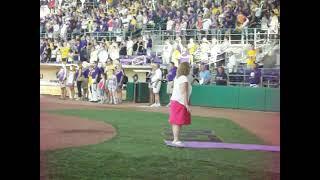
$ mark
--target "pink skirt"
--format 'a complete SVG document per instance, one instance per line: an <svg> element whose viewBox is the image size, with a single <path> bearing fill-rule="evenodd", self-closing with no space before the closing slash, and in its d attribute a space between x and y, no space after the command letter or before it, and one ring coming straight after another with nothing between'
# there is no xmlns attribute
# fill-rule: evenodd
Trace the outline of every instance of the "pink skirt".
<svg viewBox="0 0 320 180"><path fill-rule="evenodd" d="M176 101L171 100L170 108L169 123L172 125L190 125L191 123L191 117L190 112L188 112L185 106Z"/></svg>

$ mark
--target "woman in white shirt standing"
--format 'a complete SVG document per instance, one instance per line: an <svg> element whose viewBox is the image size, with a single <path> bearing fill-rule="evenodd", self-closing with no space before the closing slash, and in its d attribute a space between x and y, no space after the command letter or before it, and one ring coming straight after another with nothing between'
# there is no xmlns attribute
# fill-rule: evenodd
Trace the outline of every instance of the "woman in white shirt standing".
<svg viewBox="0 0 320 180"><path fill-rule="evenodd" d="M172 95L170 101L171 101L170 110L169 122L172 126L172 129L174 138L172 142L175 145L180 146L184 144L179 140L179 135L182 125L190 125L191 123L190 104L190 96L192 91L192 87L191 84L188 79L188 76L190 72L190 67L189 63L185 62L184 62L180 64L179 65L176 78L174 80L174 85Z"/></svg>
<svg viewBox="0 0 320 180"><path fill-rule="evenodd" d="M71 65L70 68L69 72L67 74L67 85L69 88L70 95L69 98L73 100L76 98L74 98L75 94L75 88L74 90L75 79L75 66Z"/></svg>

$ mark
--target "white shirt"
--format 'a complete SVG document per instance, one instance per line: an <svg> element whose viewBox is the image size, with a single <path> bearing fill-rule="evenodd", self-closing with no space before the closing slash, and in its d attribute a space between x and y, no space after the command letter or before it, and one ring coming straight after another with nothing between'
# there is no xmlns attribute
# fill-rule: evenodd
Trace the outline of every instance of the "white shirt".
<svg viewBox="0 0 320 180"><path fill-rule="evenodd" d="M262 17L261 22L261 29L263 30L267 30L268 28L268 19L266 17Z"/></svg>
<svg viewBox="0 0 320 180"><path fill-rule="evenodd" d="M279 24L277 16L273 16L271 19L270 26L271 33L273 33L277 34L278 32L278 28Z"/></svg>
<svg viewBox="0 0 320 180"><path fill-rule="evenodd" d="M58 49L57 48L53 50L52 49L51 58L56 58L57 57L57 53Z"/></svg>
<svg viewBox="0 0 320 180"><path fill-rule="evenodd" d="M58 32L60 28L58 24L56 24L53 26L54 32Z"/></svg>
<svg viewBox="0 0 320 180"><path fill-rule="evenodd" d="M99 51L95 50L91 52L90 57L90 63L94 63L92 62L97 61L98 56L98 52Z"/></svg>
<svg viewBox="0 0 320 180"><path fill-rule="evenodd" d="M159 67L155 72L156 73L152 76L151 81L152 82L156 82L157 80L161 80L162 78L162 72Z"/></svg>
<svg viewBox="0 0 320 180"><path fill-rule="evenodd" d="M129 24L129 19L128 18L124 18L123 17L122 22L124 28L128 28Z"/></svg>
<svg viewBox="0 0 320 180"><path fill-rule="evenodd" d="M108 57L108 53L106 49L103 49L99 51L98 54L99 62L105 63L107 61Z"/></svg>
<svg viewBox="0 0 320 180"><path fill-rule="evenodd" d="M210 18L206 19L204 19L203 24L203 30L209 30L209 29L211 25L211 23L212 23Z"/></svg>
<svg viewBox="0 0 320 180"><path fill-rule="evenodd" d="M75 72L73 71L69 71L67 79L67 84L72 84L74 80Z"/></svg>
<svg viewBox="0 0 320 180"><path fill-rule="evenodd" d="M181 23L181 30L186 30L187 28L187 22L185 21Z"/></svg>
<svg viewBox="0 0 320 180"><path fill-rule="evenodd" d="M189 101L192 90L192 87L190 82L189 81L187 76L182 75L180 76L179 77L174 79L174 81L173 92L170 100L178 101L181 104L185 106L187 105L185 104L184 103L184 98L182 94L182 89L180 85L181 85L186 82L188 82L188 99Z"/></svg>
<svg viewBox="0 0 320 180"><path fill-rule="evenodd" d="M144 16L143 19L143 24L147 24L148 20L147 16Z"/></svg>
<svg viewBox="0 0 320 180"><path fill-rule="evenodd" d="M128 41L127 41L126 45L127 49L129 49L133 48L134 43L132 42L134 41L130 40Z"/></svg>
<svg viewBox="0 0 320 180"><path fill-rule="evenodd" d="M168 30L172 30L174 22L175 21L170 20L167 22L167 26L166 29Z"/></svg>

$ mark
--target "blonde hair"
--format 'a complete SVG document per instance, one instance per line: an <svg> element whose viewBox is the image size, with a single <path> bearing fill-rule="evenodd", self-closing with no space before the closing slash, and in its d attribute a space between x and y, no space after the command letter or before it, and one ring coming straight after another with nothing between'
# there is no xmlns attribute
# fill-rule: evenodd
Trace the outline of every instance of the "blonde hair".
<svg viewBox="0 0 320 180"><path fill-rule="evenodd" d="M190 67L188 62L183 62L179 64L177 71L177 77L180 77L182 75L188 76L190 72Z"/></svg>

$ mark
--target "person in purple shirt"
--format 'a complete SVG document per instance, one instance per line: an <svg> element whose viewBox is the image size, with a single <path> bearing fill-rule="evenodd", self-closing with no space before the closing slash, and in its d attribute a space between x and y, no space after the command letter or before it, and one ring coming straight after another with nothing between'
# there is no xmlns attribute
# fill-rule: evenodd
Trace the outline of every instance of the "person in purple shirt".
<svg viewBox="0 0 320 180"><path fill-rule="evenodd" d="M259 85L261 81L261 73L260 68L259 70L257 64L254 64L253 67L253 69L251 73L250 74L249 80L250 86L251 87L259 87Z"/></svg>
<svg viewBox="0 0 320 180"><path fill-rule="evenodd" d="M98 98L97 85L100 80L99 78L101 73L100 71L100 67L99 69L97 62L95 62L93 69L92 75L91 73L93 83L92 86L92 100L91 98L90 102L98 102Z"/></svg>
<svg viewBox="0 0 320 180"><path fill-rule="evenodd" d="M173 62L170 62L169 64L167 78L167 93L169 96L170 99L172 94L174 84L173 83L176 76L177 67L175 66ZM169 107L170 105L170 101L169 104L166 106Z"/></svg>
<svg viewBox="0 0 320 180"><path fill-rule="evenodd" d="M88 67L86 67L82 69L83 80L81 85L83 90L83 95L82 100L88 100L88 80L90 71Z"/></svg>
<svg viewBox="0 0 320 180"><path fill-rule="evenodd" d="M117 104L122 103L122 92L123 80L124 72L121 66L121 64L119 64L115 66L116 71L115 74L115 75L117 79L117 86L118 84L116 91L116 102L119 103Z"/></svg>

